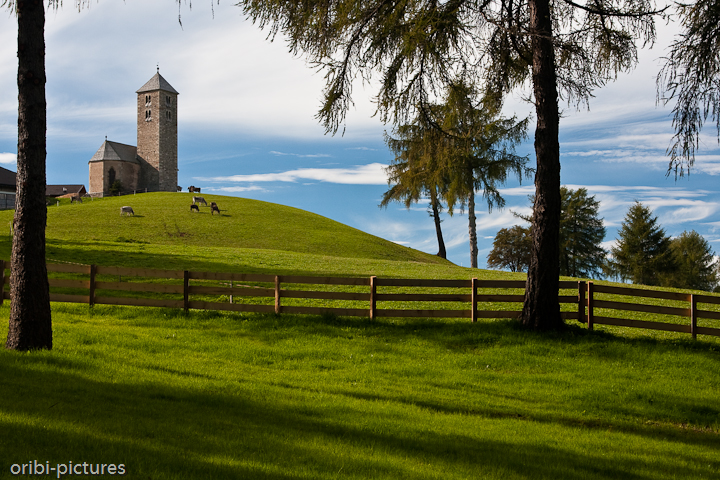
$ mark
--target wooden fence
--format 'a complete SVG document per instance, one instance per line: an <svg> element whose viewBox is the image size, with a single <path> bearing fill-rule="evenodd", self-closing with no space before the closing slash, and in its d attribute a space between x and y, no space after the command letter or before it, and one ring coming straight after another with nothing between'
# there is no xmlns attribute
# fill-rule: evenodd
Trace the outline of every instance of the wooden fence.
<svg viewBox="0 0 720 480"><path fill-rule="evenodd" d="M524 294L525 280L460 280L398 279L372 277L327 277L182 271L68 264L48 264L50 300L55 302L156 307L265 313L318 314L331 313L339 316L377 317L468 318L474 323L479 318L513 318L520 315ZM720 336L720 328L698 326L698 319L720 320L720 308L701 310L699 304L720 305L720 296L702 295L600 285L583 281L559 281L559 297L562 319L574 319L587 324L589 329L599 324L690 333L694 339L698 334ZM604 315L616 312L638 312L674 316L668 323ZM688 308L646 304L631 301L618 301L617 297L648 298L688 303ZM0 260L0 272L3 288L0 302L11 297L5 286L11 282L5 272L10 262ZM292 305L294 300L301 303L350 304L354 306L322 306ZM413 305L417 308L391 308L397 304ZM76 278L54 278L63 274ZM158 298L137 296L148 293Z"/></svg>

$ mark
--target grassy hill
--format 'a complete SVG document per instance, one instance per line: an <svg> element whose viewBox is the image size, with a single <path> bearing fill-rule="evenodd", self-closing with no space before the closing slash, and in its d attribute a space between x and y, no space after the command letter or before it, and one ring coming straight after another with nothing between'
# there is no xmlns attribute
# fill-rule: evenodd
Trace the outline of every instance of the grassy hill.
<svg viewBox="0 0 720 480"><path fill-rule="evenodd" d="M383 274L391 264L390 270L399 274L444 277L468 276L468 271L438 257L399 245L307 211L267 202L217 195L202 195L209 202L216 201L222 214L211 215L209 207L201 206L199 212L190 212L191 194L184 193L152 193L88 200L81 204L71 204L66 198L48 207L47 240L47 257L49 261L67 261L90 264L221 271L241 269L246 272L342 274ZM10 258L10 229L13 211L1 211L0 216L0 257ZM136 213L135 217L119 216L122 205L131 205Z"/></svg>

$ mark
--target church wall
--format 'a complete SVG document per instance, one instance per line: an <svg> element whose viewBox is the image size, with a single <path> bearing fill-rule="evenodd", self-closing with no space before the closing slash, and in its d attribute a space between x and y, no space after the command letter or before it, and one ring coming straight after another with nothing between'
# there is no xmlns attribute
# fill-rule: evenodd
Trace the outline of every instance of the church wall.
<svg viewBox="0 0 720 480"><path fill-rule="evenodd" d="M121 182L123 192L138 191L145 188L139 187L140 167L138 164L120 161L99 161L90 163L90 189L88 193L93 196L104 196L108 195L111 184L111 179L110 168L114 169L115 173L115 179Z"/></svg>
<svg viewBox="0 0 720 480"><path fill-rule="evenodd" d="M101 196L104 190L103 185L103 181L104 177L103 172L103 162L89 162L89 182L88 193L93 196Z"/></svg>

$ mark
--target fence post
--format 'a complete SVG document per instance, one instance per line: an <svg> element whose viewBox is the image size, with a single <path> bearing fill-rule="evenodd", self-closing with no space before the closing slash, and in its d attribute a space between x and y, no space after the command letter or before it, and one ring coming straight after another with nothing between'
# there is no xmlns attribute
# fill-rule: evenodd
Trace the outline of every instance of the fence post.
<svg viewBox="0 0 720 480"><path fill-rule="evenodd" d="M5 300L5 260L0 260L0 305L2 305Z"/></svg>
<svg viewBox="0 0 720 480"><path fill-rule="evenodd" d="M477 320L477 298L478 278L472 278L471 283L471 289L472 287L471 296L471 322L476 324Z"/></svg>
<svg viewBox="0 0 720 480"><path fill-rule="evenodd" d="M593 330L593 314L594 316L593 307L593 281L588 281L587 284L587 327L589 330Z"/></svg>
<svg viewBox="0 0 720 480"><path fill-rule="evenodd" d="M279 314L281 310L280 293L280 276L275 276L275 314Z"/></svg>
<svg viewBox="0 0 720 480"><path fill-rule="evenodd" d="M89 298L89 307L93 307L95 303L96 276L96 272L97 266L95 265L90 265L90 275Z"/></svg>
<svg viewBox="0 0 720 480"><path fill-rule="evenodd" d="M578 281L578 315L577 320L582 323L585 316L585 295L587 287L586 281Z"/></svg>
<svg viewBox="0 0 720 480"><path fill-rule="evenodd" d="M691 293L690 297L691 309L691 331L692 339L696 341L697 333L697 301L695 295Z"/></svg>
<svg viewBox="0 0 720 480"><path fill-rule="evenodd" d="M185 270L183 273L184 278L183 289L183 307L186 314L189 310L189 271Z"/></svg>
<svg viewBox="0 0 720 480"><path fill-rule="evenodd" d="M3 260L0 260L0 305L2 305L4 301L5 287L4 289L5 279L5 263L7 263Z"/></svg>
<svg viewBox="0 0 720 480"><path fill-rule="evenodd" d="M230 284L231 292L233 291L234 285L234 283L232 279L231 278ZM232 305L233 301L233 297L232 293L231 293L229 297L230 302Z"/></svg>
<svg viewBox="0 0 720 480"><path fill-rule="evenodd" d="M369 317L371 321L375 319L376 313L376 292L377 288L376 283L376 276L370 276L370 304Z"/></svg>

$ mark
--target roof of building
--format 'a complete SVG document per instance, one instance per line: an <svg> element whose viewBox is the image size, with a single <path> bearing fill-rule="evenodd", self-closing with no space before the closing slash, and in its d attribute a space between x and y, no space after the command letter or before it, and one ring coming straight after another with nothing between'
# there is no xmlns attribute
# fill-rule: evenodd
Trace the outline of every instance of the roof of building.
<svg viewBox="0 0 720 480"><path fill-rule="evenodd" d="M140 163L137 159L137 147L116 142L105 140L102 145L89 161L90 162L105 161L109 160L118 161L122 161L134 163Z"/></svg>
<svg viewBox="0 0 720 480"><path fill-rule="evenodd" d="M71 194L78 194L82 195L86 193L84 185L46 185L46 197L56 197Z"/></svg>
<svg viewBox="0 0 720 480"><path fill-rule="evenodd" d="M152 78L139 89L136 93L150 92L151 91L161 90L176 94L180 94L159 74L159 70Z"/></svg>
<svg viewBox="0 0 720 480"><path fill-rule="evenodd" d="M0 166L0 185L7 186L16 186L16 172L11 171Z"/></svg>

